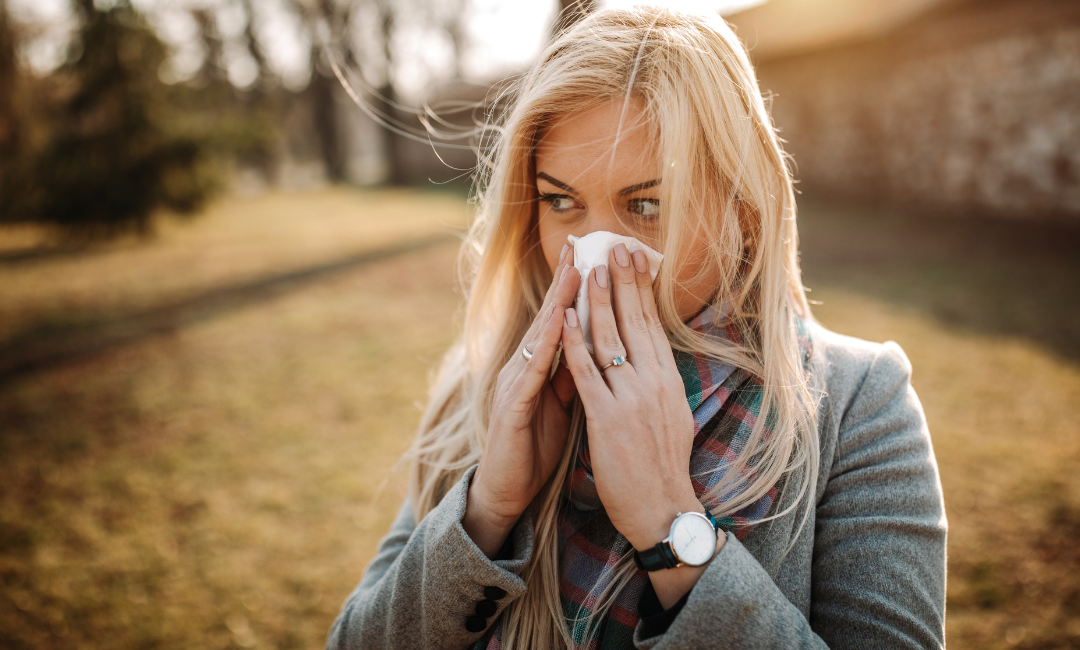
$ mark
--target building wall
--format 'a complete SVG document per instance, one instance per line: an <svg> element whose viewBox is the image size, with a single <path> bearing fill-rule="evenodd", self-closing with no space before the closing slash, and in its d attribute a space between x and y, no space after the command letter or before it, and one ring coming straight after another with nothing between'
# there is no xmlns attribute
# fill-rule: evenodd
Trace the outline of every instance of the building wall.
<svg viewBox="0 0 1080 650"><path fill-rule="evenodd" d="M757 62L762 89L774 93L773 116L797 165L797 175L806 194L866 198L924 205L933 210L1080 222L1080 2L1032 0L1025 2L985 2L948 6L874 40Z"/></svg>

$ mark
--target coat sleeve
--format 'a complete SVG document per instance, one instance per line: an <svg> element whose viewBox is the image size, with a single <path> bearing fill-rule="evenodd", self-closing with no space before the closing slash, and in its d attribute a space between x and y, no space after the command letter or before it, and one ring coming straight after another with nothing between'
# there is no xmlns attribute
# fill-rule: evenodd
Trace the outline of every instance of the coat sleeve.
<svg viewBox="0 0 1080 650"><path fill-rule="evenodd" d="M514 553L510 559L490 560L475 544L462 527L468 487L475 469L474 465L418 525L408 500L402 506L389 532L382 540L360 583L348 598L330 631L326 648L331 649L464 649L475 643L508 605L525 592L526 588L520 574L532 555L533 524L528 511L511 532ZM501 591L506 593L494 601L497 610L487 617L479 617L485 624L483 629L473 632L466 630L466 620L477 617L476 604Z"/></svg>
<svg viewBox="0 0 1080 650"><path fill-rule="evenodd" d="M822 469L829 477L816 506L809 619L787 599L755 557L731 534L691 593L685 605L664 634L643 640L639 624L634 644L640 649L697 648L868 648L893 649L944 648L945 562L946 524L939 477L922 408L910 384L910 365L897 344L883 346L841 416L833 465Z"/></svg>

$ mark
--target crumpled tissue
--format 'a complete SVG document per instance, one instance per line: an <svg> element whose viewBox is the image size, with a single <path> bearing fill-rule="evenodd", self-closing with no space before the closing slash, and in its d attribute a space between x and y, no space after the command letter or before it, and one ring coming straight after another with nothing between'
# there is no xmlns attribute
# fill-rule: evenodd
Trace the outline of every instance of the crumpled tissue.
<svg viewBox="0 0 1080 650"><path fill-rule="evenodd" d="M640 250L644 253L648 261L651 278L655 279L663 259L662 254L632 237L618 235L607 231L596 231L582 237L568 236L568 240L574 248L574 265L580 273L581 282L575 304L575 309L577 313L585 343L590 352L594 352L588 297L588 277L591 270L597 266L608 264L610 251L619 243L623 243L630 254ZM612 285L609 280L609 290Z"/></svg>

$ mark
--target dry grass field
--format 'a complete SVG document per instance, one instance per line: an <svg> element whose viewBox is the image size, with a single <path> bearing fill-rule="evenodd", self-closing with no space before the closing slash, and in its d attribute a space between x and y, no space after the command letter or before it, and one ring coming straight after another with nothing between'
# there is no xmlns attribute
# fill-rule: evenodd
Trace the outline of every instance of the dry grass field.
<svg viewBox="0 0 1080 650"><path fill-rule="evenodd" d="M164 224L153 241L124 241L79 251L37 249L32 231L0 232L0 648L320 648L339 606L355 584L404 494L404 471L395 464L410 440L429 371L455 332L454 237L466 220L464 200L447 194L336 189L223 200L193 221ZM835 330L872 340L898 340L914 363L914 383L926 410L942 475L950 526L948 640L952 648L1080 648L1080 266L1076 234L1063 229L909 218L900 214L819 206L804 210L804 264L819 318Z"/></svg>

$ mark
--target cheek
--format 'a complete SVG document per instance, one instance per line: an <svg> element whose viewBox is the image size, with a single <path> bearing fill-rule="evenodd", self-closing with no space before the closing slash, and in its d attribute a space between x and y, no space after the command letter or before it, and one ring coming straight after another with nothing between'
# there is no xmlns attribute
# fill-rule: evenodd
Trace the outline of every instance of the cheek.
<svg viewBox="0 0 1080 650"><path fill-rule="evenodd" d="M544 258L553 273L557 266L562 249L567 242L567 235L572 233L570 227L559 223L555 219L545 218L542 210L538 222L539 239Z"/></svg>
<svg viewBox="0 0 1080 650"><path fill-rule="evenodd" d="M678 286L675 297L676 306L681 316L684 321L696 315L714 295L718 287L720 276L719 270L712 265L704 262L699 255L696 262L685 265L678 273Z"/></svg>

